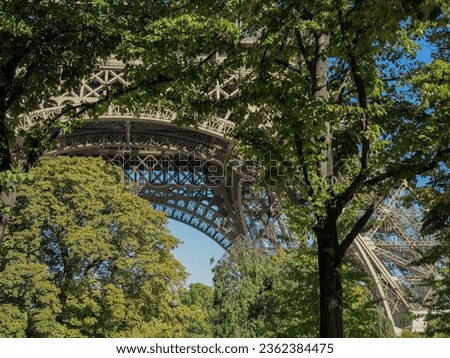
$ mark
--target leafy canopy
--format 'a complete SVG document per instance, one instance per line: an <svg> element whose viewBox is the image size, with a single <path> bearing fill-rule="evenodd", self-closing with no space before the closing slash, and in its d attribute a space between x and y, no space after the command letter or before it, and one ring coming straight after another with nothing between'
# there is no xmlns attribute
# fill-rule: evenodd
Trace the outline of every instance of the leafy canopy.
<svg viewBox="0 0 450 358"><path fill-rule="evenodd" d="M214 269L214 334L218 337L317 337L319 333L319 285L316 247L304 247L300 250L279 251L275 254L269 255L262 250L245 245L232 247L229 257L222 258ZM387 337L394 336L391 325L372 296L370 279L355 264L347 263L343 267L345 304L344 309L345 337Z"/></svg>
<svg viewBox="0 0 450 358"><path fill-rule="evenodd" d="M101 159L60 157L53 159L46 159L32 171L35 178L34 183L22 185L18 197L18 203L0 251L0 337L109 337L170 336L171 329L170 291L179 285L185 277L184 269L170 252L178 243L176 239L168 234L165 216L153 210L148 202L132 194L123 184L120 169L105 163Z"/></svg>

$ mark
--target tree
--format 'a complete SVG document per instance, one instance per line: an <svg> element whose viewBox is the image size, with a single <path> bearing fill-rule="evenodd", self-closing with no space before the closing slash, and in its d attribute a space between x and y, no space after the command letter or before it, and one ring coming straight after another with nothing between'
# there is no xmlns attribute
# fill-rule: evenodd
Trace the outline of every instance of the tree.
<svg viewBox="0 0 450 358"><path fill-rule="evenodd" d="M200 7L197 1L182 0L168 1L130 1L122 2L113 0L97 1L36 1L17 0L0 2L0 235L0 246L11 209L14 205L17 187L37 160L45 153L60 134L70 130L86 116L98 116L112 100L120 99L119 103L138 112L142 104L168 108L174 102L178 107L182 106L184 89L208 67L216 52L221 50L223 44L237 39L236 32L229 22L215 15L215 1L202 1ZM127 77L131 84L122 88L105 87L105 95L95 103L83 103L78 106L67 106L48 118L39 120L31 128L25 129L20 125L23 115L40 108L53 96L78 89L82 81L104 60L112 56L123 62Z"/></svg>
<svg viewBox="0 0 450 358"><path fill-rule="evenodd" d="M240 248L236 243L231 249L228 256L224 256L213 269L214 277L214 311L213 328L215 337L223 337L234 338L241 337L246 338L261 337L265 321L266 306L268 302L266 291L273 278L278 272L271 263L270 258L261 250L245 244Z"/></svg>
<svg viewBox="0 0 450 358"><path fill-rule="evenodd" d="M446 1L361 0L349 1L264 1L230 2L229 15L236 14L242 21L242 36L253 39L254 43L231 51L227 62L217 69L217 77L221 78L240 67L246 68L235 82L240 93L232 98L212 102L201 95L191 108L204 111L231 110L237 123L235 136L243 153L261 164L263 178L279 173L289 173L289 181L284 177L276 183L283 191L284 197L296 207L297 215L310 224L307 229L317 242L320 286L320 337L343 337L343 318L342 263L346 252L391 188L398 186L403 180L416 181L416 176L445 165L449 152L449 135L445 124L448 120L448 91L439 92L439 84L447 83L445 75L448 61L441 59L426 65L416 59L424 33L445 29L448 23L449 7Z"/></svg>
<svg viewBox="0 0 450 358"><path fill-rule="evenodd" d="M181 293L180 297L181 305L177 307L178 319L182 328L181 336L187 338L201 338L212 337L213 294L213 290L212 287L199 283L193 283L189 285L188 290Z"/></svg>
<svg viewBox="0 0 450 358"><path fill-rule="evenodd" d="M316 248L306 246L299 250L281 250L270 256L264 250L244 246L233 246L229 256L223 258L214 269L214 306L215 310L214 329L215 336L222 337L316 337L319 333L319 286ZM377 302L371 298L370 281L367 276L353 264L346 262L344 269L345 305L344 309L345 337L384 337L393 336L393 330L390 323L377 306Z"/></svg>
<svg viewBox="0 0 450 358"><path fill-rule="evenodd" d="M184 281L185 273L181 265L170 252L178 243L176 239L168 234L165 216L153 210L147 201L135 196L124 187L120 170L98 159L60 157L53 159L46 159L30 172L36 177L32 184L23 184L18 194L18 201L0 252L0 336L19 337L138 337L171 336L172 313L169 304L172 297L170 293Z"/></svg>

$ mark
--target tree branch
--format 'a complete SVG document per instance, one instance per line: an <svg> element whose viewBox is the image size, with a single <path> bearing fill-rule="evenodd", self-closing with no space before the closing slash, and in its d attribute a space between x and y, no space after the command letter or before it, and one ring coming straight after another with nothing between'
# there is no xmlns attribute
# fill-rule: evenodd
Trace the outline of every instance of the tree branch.
<svg viewBox="0 0 450 358"><path fill-rule="evenodd" d="M361 138L361 159L360 157L361 169L360 167L361 172L367 169L369 157L370 143L366 136L366 134L369 128L370 122L367 116L367 96L365 87L364 80L359 70L357 61L355 56L353 53L349 53L350 64L351 70L356 87L357 90L359 106L363 109L363 112L360 120Z"/></svg>
<svg viewBox="0 0 450 358"><path fill-rule="evenodd" d="M305 180L305 183L307 187L308 195L312 197L314 194L314 189L309 177L309 173L307 168L306 165L303 148L303 141L299 138L297 134L295 134L295 143L297 151L297 154L299 158L302 172Z"/></svg>
<svg viewBox="0 0 450 358"><path fill-rule="evenodd" d="M355 56L348 48L349 55L350 69L356 86L358 98L358 102L363 111L360 121L361 137L361 146L360 169L358 174L344 192L336 198L336 209L339 216L345 206L353 197L366 178L366 174L364 174L368 166L370 147L370 142L366 136L370 122L367 116L366 110L367 108L367 96L363 77L359 71L358 64Z"/></svg>
<svg viewBox="0 0 450 358"><path fill-rule="evenodd" d="M231 65L238 61L235 60L231 61L229 61L225 60L218 68L215 74L211 80L202 88L202 92L207 92L208 90L212 85L219 77L220 75L226 67ZM205 59L199 63L199 66L201 66L206 62ZM211 55L208 56L208 59L214 54L218 51L214 51Z"/></svg>
<svg viewBox="0 0 450 358"><path fill-rule="evenodd" d="M372 216L376 209L381 203L384 199L384 196L380 195L374 200L364 213L358 220L351 230L344 239L339 246L339 259L341 260L344 256L346 252L357 236L363 229Z"/></svg>
<svg viewBox="0 0 450 358"><path fill-rule="evenodd" d="M302 73L302 71L297 68L294 67L290 64L284 61L279 59L275 59L275 62L295 72L296 73L301 75Z"/></svg>
<svg viewBox="0 0 450 358"><path fill-rule="evenodd" d="M311 77L311 81L315 81L315 78L313 77L314 73L314 65L313 61L308 61L308 55L306 47L304 43L303 38L300 32L301 31L295 30L295 34L296 40L300 50L300 52L307 67Z"/></svg>
<svg viewBox="0 0 450 358"><path fill-rule="evenodd" d="M345 72L344 77L341 82L337 90L337 92L334 98L334 103L340 103L342 100L343 92L347 83L349 77L350 77L351 70L352 69L348 68L347 69Z"/></svg>
<svg viewBox="0 0 450 358"><path fill-rule="evenodd" d="M336 207L337 215L341 214L345 206L354 196L358 190L363 184L366 177L366 175L362 173L364 172L359 172L359 173L345 191L336 198Z"/></svg>
<svg viewBox="0 0 450 358"><path fill-rule="evenodd" d="M420 175L439 166L442 160L446 160L450 152L450 148L444 148L446 149L439 150L431 161L426 164L422 163L415 165L409 165L406 163L400 167L393 167L389 168L383 173L373 178L364 181L364 185L370 186L378 184L387 179L394 178L400 178L407 172L413 172L417 175ZM416 156L423 154L418 152Z"/></svg>

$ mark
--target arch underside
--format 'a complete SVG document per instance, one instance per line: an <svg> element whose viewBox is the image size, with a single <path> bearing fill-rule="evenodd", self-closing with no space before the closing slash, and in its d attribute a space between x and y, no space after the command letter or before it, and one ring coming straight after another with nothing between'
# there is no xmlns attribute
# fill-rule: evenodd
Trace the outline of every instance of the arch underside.
<svg viewBox="0 0 450 358"><path fill-rule="evenodd" d="M255 189L252 177L246 174L237 158L230 155L231 144L227 137L235 127L229 111L218 116L199 119L196 128L181 128L174 125L177 114L169 110L160 110L150 107L140 107L139 112L111 103L97 123L85 121L84 125L68 135L60 136L56 147L48 155L85 155L100 156L108 161L123 168L128 181L134 184L134 190L151 202L154 207L165 212L171 217L199 229L227 250L234 241L247 237L260 245L272 245L282 228L270 202L261 198L261 192ZM79 87L43 103L40 109L23 116L20 128L25 131L40 121L57 117L66 106L79 106L85 103L94 103L108 95L110 89L130 85L125 73L123 63L112 57L101 62L99 68L88 78L82 81ZM214 86L208 94L216 99L229 98L237 93L236 84L241 74L236 72ZM224 163L232 161L225 170ZM167 167L167 162L172 162L172 167ZM269 199L273 194L267 193Z"/></svg>
<svg viewBox="0 0 450 358"><path fill-rule="evenodd" d="M68 155L99 156L123 169L125 179L135 193L149 201L154 208L164 212L171 218L189 225L204 233L226 250L237 240L247 238L264 245L273 240L278 233L268 226L280 227L261 193L255 195L252 179L242 172L242 164L238 159L230 160L230 142L224 139L194 130L161 123L117 120L88 122L70 134L61 136L53 150L47 155ZM228 167L223 167L225 162L231 163Z"/></svg>

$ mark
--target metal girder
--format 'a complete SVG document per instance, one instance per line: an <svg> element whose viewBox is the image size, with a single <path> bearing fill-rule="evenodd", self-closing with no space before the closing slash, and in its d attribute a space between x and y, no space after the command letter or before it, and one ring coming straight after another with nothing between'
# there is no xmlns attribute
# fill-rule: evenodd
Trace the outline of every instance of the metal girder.
<svg viewBox="0 0 450 358"><path fill-rule="evenodd" d="M252 200L252 179L245 173L245 165L236 157L230 157L231 142L228 136L234 128L231 112L227 111L219 116L206 118L198 122L194 128L180 128L173 124L177 117L176 113L169 110L157 110L149 106L140 107L138 112L112 103L96 122L85 116L83 126L75 129L72 133L60 136L55 146L47 155L70 155L101 156L111 163L123 167L125 177L133 184L133 190L150 201L154 207L167 213L173 218L184 222L202 231L227 250L235 240L247 238L266 246L266 241L274 241L277 230L269 229L270 225L281 228L274 216L274 208L263 202L256 195ZM26 130L42 121L49 120L61 114L62 110L68 106L78 106L84 103L93 103L104 97L112 88L130 85L125 75L123 63L110 57L89 78L83 80L79 89L64 93L42 104L41 108L22 117L18 130ZM218 99L233 96L237 90L236 82L241 74L237 73L221 82L217 82L208 95Z"/></svg>
<svg viewBox="0 0 450 358"><path fill-rule="evenodd" d="M91 123L69 135L61 136L55 149L47 154L51 155L68 154L72 155L101 156L107 161L122 168L126 182L131 183L133 191L150 201L154 207L167 213L173 218L187 223L205 233L225 249L230 245L230 231L233 231L233 238L246 233L239 220L239 212L232 211L232 203L237 193L230 193L226 185L226 177L223 172L222 160L228 146L227 142L205 134L164 125L130 122Z"/></svg>
<svg viewBox="0 0 450 358"><path fill-rule="evenodd" d="M404 314L423 310L423 303L431 295L431 288L424 286L424 280L439 276L436 267L426 264L420 264L416 263L421 257L421 250L432 247L435 243L432 237L424 237L420 235L420 219L418 210L414 208L405 208L402 204L402 198L408 190L407 184L403 183L400 187L393 191L388 199L377 210L374 217L376 223L372 229L357 237L355 247L357 255L374 279L378 293L386 313L395 328L402 325L401 319Z"/></svg>
<svg viewBox="0 0 450 358"><path fill-rule="evenodd" d="M62 110L68 106L76 106L85 103L93 103L106 96L112 88L130 85L125 76L123 63L112 58L105 61L100 68L91 75L89 79L83 80L79 90L64 93L42 104L40 109L29 113L23 116L17 130L26 130L33 126L39 121L51 118L60 114ZM151 106L139 108L139 111L134 111L115 104L110 104L104 114L99 117L103 121L135 121L143 123L161 123L170 124L176 119L177 115L175 112L168 110L157 110ZM220 117L216 116L207 118L196 124L196 130L207 133L211 135L223 138L229 134L234 129L234 123L230 120L231 112L228 111ZM232 84L237 80L238 74L231 76L222 83L217 82L216 86L210 91L209 95L219 98L227 98L235 93L237 87ZM90 117L84 116L85 121Z"/></svg>
<svg viewBox="0 0 450 358"><path fill-rule="evenodd" d="M278 233L268 227L277 224L274 215L274 207L270 207L259 197L252 197L255 191L251 191L253 178L249 177L243 169L244 163L236 158L235 161L229 160L230 142L223 138L194 130L156 123L121 121L119 117L117 121L88 122L82 127L70 134L61 136L52 151L48 155L68 155L101 156L107 161L123 169L125 180L132 185L132 190L147 200L157 209L165 212L172 218L185 223L203 232L226 250L237 240L248 238L260 245L267 245L268 240L273 243ZM259 218L255 216L258 211ZM228 164L225 169L226 160Z"/></svg>

